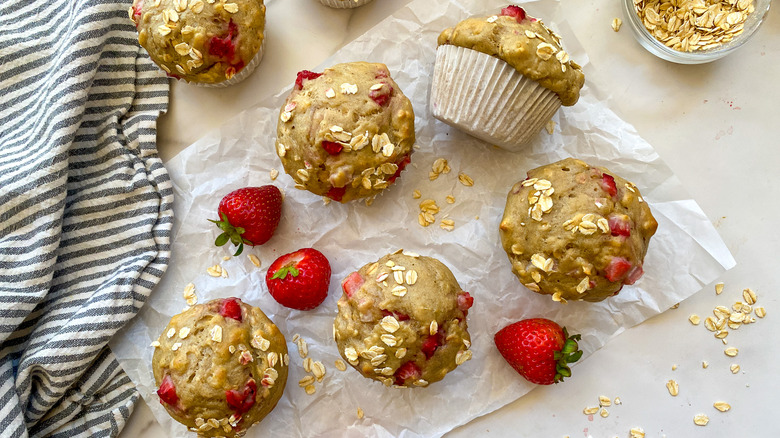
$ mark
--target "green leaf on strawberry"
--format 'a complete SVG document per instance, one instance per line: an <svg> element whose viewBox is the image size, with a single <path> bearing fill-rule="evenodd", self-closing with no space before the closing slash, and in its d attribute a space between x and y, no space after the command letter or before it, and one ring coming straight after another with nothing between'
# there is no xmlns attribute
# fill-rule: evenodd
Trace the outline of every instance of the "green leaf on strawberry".
<svg viewBox="0 0 780 438"><path fill-rule="evenodd" d="M271 279L279 279L284 280L289 273L292 277L296 277L299 275L299 271L293 266L285 266L274 273Z"/></svg>

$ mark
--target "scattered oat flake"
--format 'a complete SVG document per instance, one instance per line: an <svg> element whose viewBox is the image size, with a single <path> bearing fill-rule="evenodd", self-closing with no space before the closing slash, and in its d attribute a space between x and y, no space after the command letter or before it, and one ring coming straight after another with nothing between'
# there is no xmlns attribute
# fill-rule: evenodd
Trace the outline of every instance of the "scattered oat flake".
<svg viewBox="0 0 780 438"><path fill-rule="evenodd" d="M455 202L455 197L451 195L447 195L445 199L447 203L452 204L456 203Z"/></svg>
<svg viewBox="0 0 780 438"><path fill-rule="evenodd" d="M615 397L614 402L615 405L622 405L622 402L620 398L619 397Z"/></svg>
<svg viewBox="0 0 780 438"><path fill-rule="evenodd" d="M725 412L729 411L732 407L727 403L722 401L718 401L713 404L714 408L721 412Z"/></svg>
<svg viewBox="0 0 780 438"><path fill-rule="evenodd" d="M691 314L688 319L693 325L697 325L700 323L701 319L697 314Z"/></svg>
<svg viewBox="0 0 780 438"><path fill-rule="evenodd" d="M599 402L600 406L605 407L611 406L611 401L609 397L605 396L601 395L603 396L599 396Z"/></svg>
<svg viewBox="0 0 780 438"><path fill-rule="evenodd" d="M551 135L554 133L555 125L556 127L556 123L554 120L550 120L546 123L545 127L546 131Z"/></svg>
<svg viewBox="0 0 780 438"><path fill-rule="evenodd" d="M612 21L611 25L613 30L616 32L618 32L619 31L622 24L622 20L619 18L614 18Z"/></svg>
<svg viewBox="0 0 780 438"><path fill-rule="evenodd" d="M364 416L364 412L362 408L358 407L357 410L357 415L358 419L362 419Z"/></svg>
<svg viewBox="0 0 780 438"><path fill-rule="evenodd" d="M474 185L474 180L469 176L466 173L460 172L458 176L458 180L465 186L470 187Z"/></svg>
<svg viewBox="0 0 780 438"><path fill-rule="evenodd" d="M306 393L306 394L311 395L315 393L316 391L314 384L308 384L304 389Z"/></svg>
<svg viewBox="0 0 780 438"><path fill-rule="evenodd" d="M724 283L717 283L715 286L715 291L717 295L720 295L722 292L724 288Z"/></svg>
<svg viewBox="0 0 780 438"><path fill-rule="evenodd" d="M195 285L192 283L188 283L185 288L183 292L183 296L186 302L189 306L195 305L197 302L197 298L195 290Z"/></svg>
<svg viewBox="0 0 780 438"><path fill-rule="evenodd" d="M588 415L592 415L596 414L599 410L599 407L597 406L593 406L595 407L587 407L583 409L583 414Z"/></svg>
<svg viewBox="0 0 780 438"><path fill-rule="evenodd" d="M222 276L222 271L223 271L222 267L218 264L215 265L207 269L207 272L210 276L214 277L218 277Z"/></svg>
<svg viewBox="0 0 780 438"><path fill-rule="evenodd" d="M734 347L729 347L724 350L724 352L727 356L732 357L733 357L737 356L738 352L738 349Z"/></svg>
<svg viewBox="0 0 780 438"><path fill-rule="evenodd" d="M679 392L679 387L678 383L674 380L669 380L666 384L666 386L671 396L677 396Z"/></svg>
<svg viewBox="0 0 780 438"><path fill-rule="evenodd" d="M705 426L708 424L709 420L708 416L704 414L699 414L695 415L693 420L696 425L701 426Z"/></svg>
<svg viewBox="0 0 780 438"><path fill-rule="evenodd" d="M638 427L630 429L630 437L633 438L643 438L645 437L645 433L643 429Z"/></svg>
<svg viewBox="0 0 780 438"><path fill-rule="evenodd" d="M261 267L261 263L259 258L255 255L250 253L248 256L248 257L253 264L257 267Z"/></svg>
<svg viewBox="0 0 780 438"><path fill-rule="evenodd" d="M599 415L603 418L607 418L609 415L608 409L602 408L599 413Z"/></svg>
<svg viewBox="0 0 780 438"><path fill-rule="evenodd" d="M707 368L709 364L708 363L707 361L702 361L702 368L705 369Z"/></svg>
<svg viewBox="0 0 780 438"><path fill-rule="evenodd" d="M740 370L740 366L737 364L733 364L730 366L730 370L733 374L737 374Z"/></svg>
<svg viewBox="0 0 780 438"><path fill-rule="evenodd" d="M340 371L346 371L347 367L345 363L340 359L337 359L335 362L335 367Z"/></svg>
<svg viewBox="0 0 780 438"><path fill-rule="evenodd" d="M765 307L758 307L754 309L754 311L755 315L760 318L764 318L766 316L766 312L764 308Z"/></svg>

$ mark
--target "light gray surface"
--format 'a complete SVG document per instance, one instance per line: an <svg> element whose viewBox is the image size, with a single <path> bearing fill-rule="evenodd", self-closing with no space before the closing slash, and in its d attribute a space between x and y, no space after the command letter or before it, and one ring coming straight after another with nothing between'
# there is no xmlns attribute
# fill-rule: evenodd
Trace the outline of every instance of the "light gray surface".
<svg viewBox="0 0 780 438"><path fill-rule="evenodd" d="M776 138L780 130L774 99L780 96L780 81L775 80L780 63L780 14L773 10L757 37L736 53L715 63L697 66L674 65L653 57L638 45L626 28L615 34L610 27L613 17L623 17L619 3L565 1L569 23L590 57L586 79L619 116L633 125L675 172L718 229L738 262L736 267L722 276L727 288L719 297L710 286L670 311L624 333L576 367L574 377L564 384L538 389L514 403L448 434L454 437L478 436L625 437L631 427L642 427L649 437L773 436L780 423L773 410L780 387L776 376L780 370L766 342L778 329L776 254L780 241L775 219L780 211L780 178L775 169L780 162ZM317 64L407 2L403 0L380 0L355 10L338 11L323 7L313 0L271 0L269 5L268 44L265 58L253 75L241 84L222 90L208 90L176 83L172 86L171 111L160 121L159 150L166 160L234 115L288 84L298 70ZM702 326L693 327L687 319L692 312L707 317L716 305L730 306L747 286L758 292L758 304L767 308L767 317L728 335L729 346L739 347L739 356L730 359L723 354L724 345ZM145 406L139 406L121 437L164 437ZM582 413L584 407L597 405L599 395L622 398L623 405L609 407L609 418L590 418ZM671 398L664 384L671 378L680 384L680 395ZM693 415L707 413L711 421L705 428L693 425ZM718 399L732 404L730 412L720 413L711 406ZM742 370L735 375L728 370L731 363L739 364ZM701 360L709 361L708 369L702 369Z"/></svg>

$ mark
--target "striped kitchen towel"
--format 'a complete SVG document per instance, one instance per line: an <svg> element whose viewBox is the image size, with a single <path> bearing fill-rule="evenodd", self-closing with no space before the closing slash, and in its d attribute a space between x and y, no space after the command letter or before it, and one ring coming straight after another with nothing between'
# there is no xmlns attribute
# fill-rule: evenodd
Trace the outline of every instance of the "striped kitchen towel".
<svg viewBox="0 0 780 438"><path fill-rule="evenodd" d="M131 0L3 0L0 4L0 437L90 437L117 436L128 418L139 395L107 346L108 340L136 314L162 276L168 264L172 218L172 186L156 150L156 120L168 103L168 82L138 45L136 31L126 13Z"/></svg>

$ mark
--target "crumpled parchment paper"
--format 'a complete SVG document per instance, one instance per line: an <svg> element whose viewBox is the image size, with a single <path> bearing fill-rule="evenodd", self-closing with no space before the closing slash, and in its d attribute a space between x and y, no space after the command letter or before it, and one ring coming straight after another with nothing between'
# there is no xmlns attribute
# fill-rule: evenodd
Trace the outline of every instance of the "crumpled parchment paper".
<svg viewBox="0 0 780 438"><path fill-rule="evenodd" d="M328 59L320 69L341 62L360 60L384 62L415 107L418 149L403 176L369 207L362 202L325 205L320 197L293 188L292 179L285 174L273 149L278 113L289 88L235 117L218 130L196 142L166 164L175 186L175 237L169 270L131 326L112 341L112 349L171 438L193 435L170 418L159 403L151 371L152 343L172 316L186 306L181 294L187 284L193 282L200 302L219 297L236 296L263 309L287 337L291 360L286 392L274 411L263 422L249 429L248 437L273 436L406 437L437 436L506 404L533 389L506 364L493 345L492 334L505 325L523 318L545 316L581 334L585 358L624 330L662 312L690 296L736 263L707 217L648 143L597 99L586 85L579 102L556 113L554 134L543 131L523 153L508 153L465 135L432 118L427 104L438 32L467 16L497 14L506 0L416 0ZM525 289L515 278L499 242L498 227L509 188L530 169L570 156L603 166L637 184L660 224L644 261L645 275L639 282L604 302L559 304ZM437 258L450 267L463 289L474 295L475 303L468 316L474 358L428 388L394 389L362 377L353 368L338 372L333 362L340 357L331 333L341 281L352 271L400 247ZM275 184L286 192L281 223L270 242L224 261L232 249L213 246L218 229L206 220L215 218L221 196L243 186L270 184L270 169L281 171ZM333 271L329 298L316 310L303 312L280 307L267 292L264 280L266 269L277 256L304 247L316 247L330 259ZM564 46L576 61L587 66L587 58L566 25L565 14L556 2L530 2L525 5L531 15L541 17L564 37ZM324 363L328 372L314 395L308 395L296 384L305 374L292 336L299 333L309 344L309 356ZM418 202L431 198L442 208L434 225L424 228L417 224ZM430 182L428 176L434 159L445 157L453 170ZM228 278L212 278L205 269L218 263L228 272ZM444 216L455 221L455 230L449 233L438 226ZM457 182L461 171L475 180L473 188ZM257 269L246 256L251 251L263 261ZM414 189L421 190L422 199L412 199ZM444 202L447 195L455 196L455 204ZM366 413L363 419L356 417L358 407Z"/></svg>

